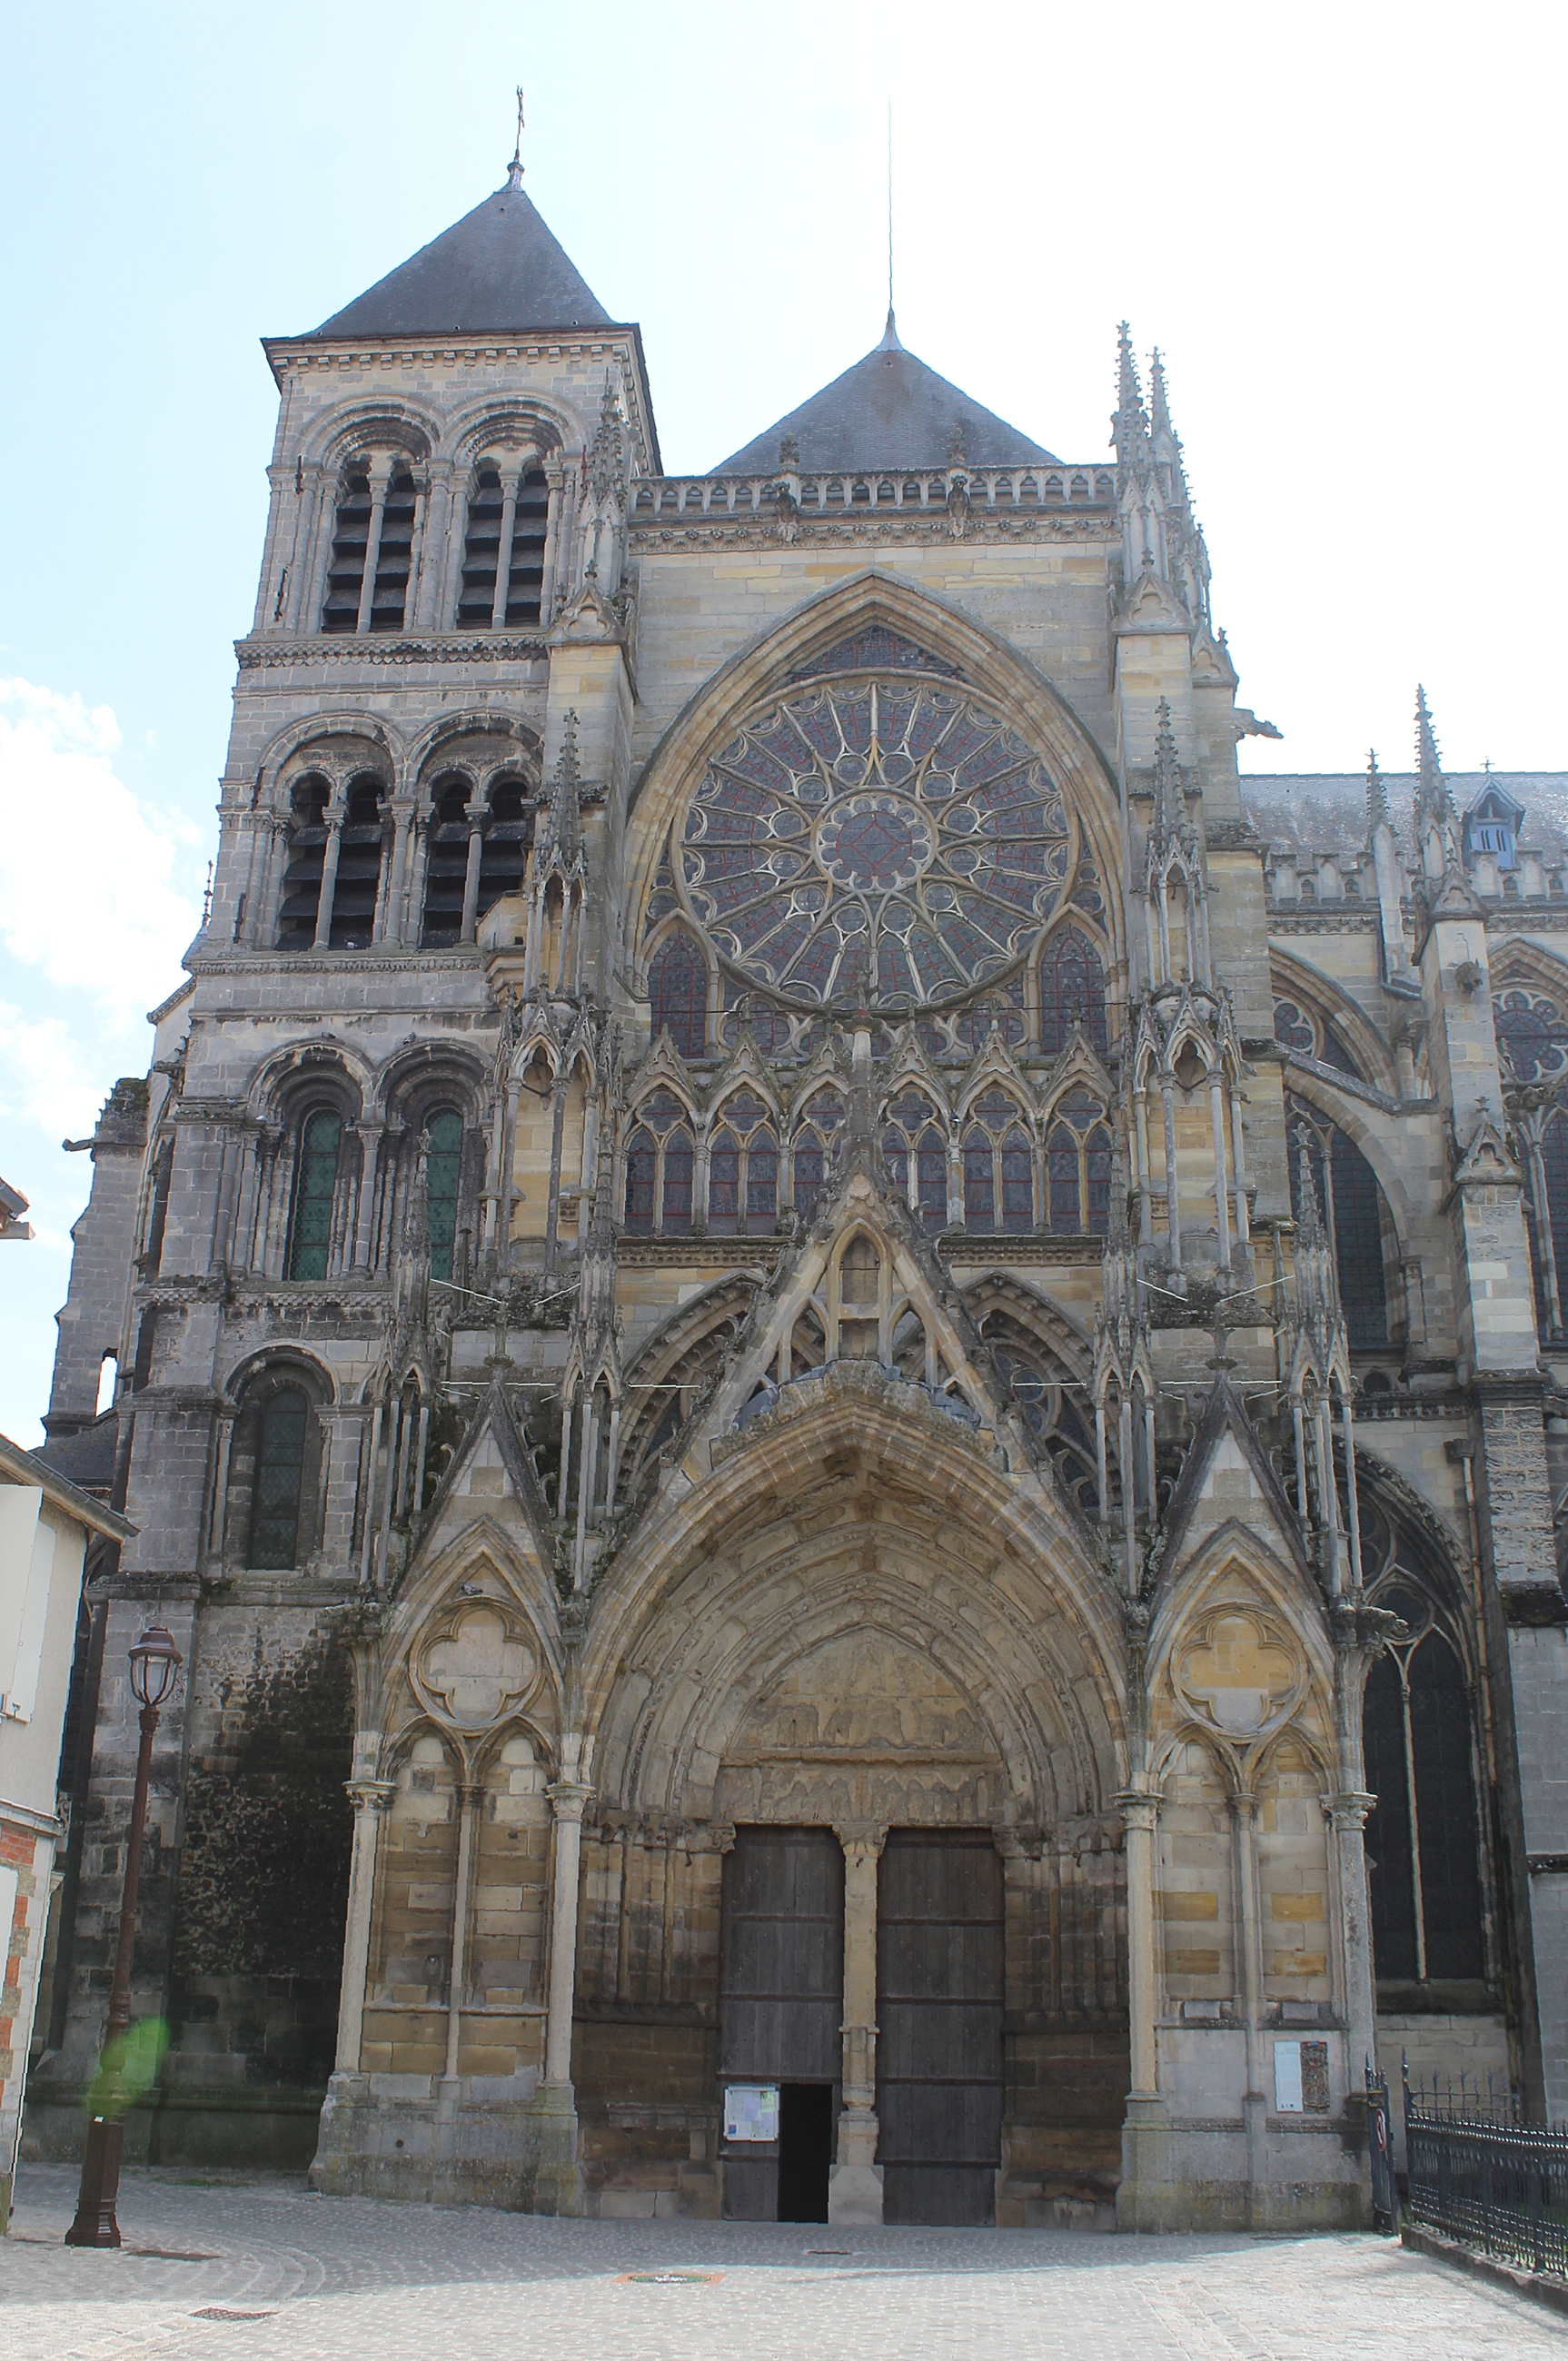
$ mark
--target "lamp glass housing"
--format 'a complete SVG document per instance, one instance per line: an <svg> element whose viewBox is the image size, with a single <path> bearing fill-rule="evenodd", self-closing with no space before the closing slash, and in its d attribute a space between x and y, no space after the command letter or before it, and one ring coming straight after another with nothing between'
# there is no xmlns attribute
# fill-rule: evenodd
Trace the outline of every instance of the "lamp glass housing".
<svg viewBox="0 0 1568 2361"><path fill-rule="evenodd" d="M129 1651L131 1690L141 1706L161 1707L169 1694L183 1658L168 1629L156 1624L148 1628Z"/></svg>

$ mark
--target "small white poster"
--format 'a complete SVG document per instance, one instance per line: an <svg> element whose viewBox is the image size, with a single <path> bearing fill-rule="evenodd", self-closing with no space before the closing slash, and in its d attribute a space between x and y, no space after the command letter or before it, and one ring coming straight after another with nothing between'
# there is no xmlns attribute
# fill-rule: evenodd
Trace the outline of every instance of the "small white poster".
<svg viewBox="0 0 1568 2361"><path fill-rule="evenodd" d="M1277 2113L1303 2112L1301 2043L1298 2040L1277 2040L1274 2045L1276 2107Z"/></svg>
<svg viewBox="0 0 1568 2361"><path fill-rule="evenodd" d="M726 2086L724 2103L724 2131L727 2140L738 2142L772 2142L779 2137L779 2085L738 2084Z"/></svg>

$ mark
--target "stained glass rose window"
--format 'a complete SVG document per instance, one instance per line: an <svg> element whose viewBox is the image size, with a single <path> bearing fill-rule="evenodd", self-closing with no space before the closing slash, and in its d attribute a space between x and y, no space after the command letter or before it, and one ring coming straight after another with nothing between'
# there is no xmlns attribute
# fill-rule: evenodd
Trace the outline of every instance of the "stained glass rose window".
<svg viewBox="0 0 1568 2361"><path fill-rule="evenodd" d="M915 1010L951 1005L1020 964L1074 884L1078 831L1042 761L1016 732L957 683L942 678L863 675L800 682L751 720L709 763L675 840L675 888L724 962L784 1005L802 1011L831 1003Z"/></svg>

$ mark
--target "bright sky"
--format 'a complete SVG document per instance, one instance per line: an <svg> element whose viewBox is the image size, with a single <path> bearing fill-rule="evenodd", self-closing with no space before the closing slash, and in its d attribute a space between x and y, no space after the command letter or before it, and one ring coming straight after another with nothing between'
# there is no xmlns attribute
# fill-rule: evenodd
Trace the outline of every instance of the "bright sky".
<svg viewBox="0 0 1568 2361"><path fill-rule="evenodd" d="M1245 748L1254 767L1359 770L1372 742L1389 769L1408 766L1415 680L1424 679L1450 766L1568 767L1558 662L1538 603L1563 542L1561 468L1535 439L1565 379L1560 159L1564 17L1546 5L1164 6L812 0L769 10L702 0L607 0L565 11L473 0L447 17L405 0L160 1L150 12L87 2L13 20L1 153L11 365L0 378L6 532L0 602L0 1173L29 1198L38 1241L0 1257L0 1430L35 1444L88 1161L58 1147L88 1132L116 1074L146 1071L148 1010L177 983L212 846L236 637L253 612L275 398L257 337L311 327L467 210L505 177L518 80L528 90L527 188L611 316L642 322L666 467L711 466L872 346L885 312L885 104L894 104L897 310L905 345L1066 459L1104 456L1119 318L1161 348L1243 697L1286 734Z"/></svg>

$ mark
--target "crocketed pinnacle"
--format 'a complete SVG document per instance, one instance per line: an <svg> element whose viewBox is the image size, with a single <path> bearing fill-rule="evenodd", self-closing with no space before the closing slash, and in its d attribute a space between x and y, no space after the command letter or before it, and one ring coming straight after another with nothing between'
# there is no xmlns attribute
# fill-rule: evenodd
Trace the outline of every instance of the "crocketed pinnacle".
<svg viewBox="0 0 1568 2361"><path fill-rule="evenodd" d="M558 759L548 785L548 799L539 836L538 858L541 868L554 862L565 865L574 858L580 845L580 768L577 751L577 715L575 708L567 711Z"/></svg>
<svg viewBox="0 0 1568 2361"><path fill-rule="evenodd" d="M1321 1247L1326 1241L1308 1148L1303 1144L1299 1147L1299 1202L1298 1215L1298 1262L1303 1250Z"/></svg>
<svg viewBox="0 0 1568 2361"><path fill-rule="evenodd" d="M1174 437L1168 407L1165 373L1159 349L1156 346L1151 354L1150 371L1150 417L1151 430L1155 435L1167 434Z"/></svg>
<svg viewBox="0 0 1568 2361"><path fill-rule="evenodd" d="M1422 786L1430 790L1441 780L1442 773L1439 751L1423 686L1418 684L1418 697L1416 713L1418 769Z"/></svg>
<svg viewBox="0 0 1568 2361"><path fill-rule="evenodd" d="M1184 817L1180 787L1179 765L1168 700L1162 697L1157 704L1155 764L1155 807L1152 835L1161 851L1180 836Z"/></svg>
<svg viewBox="0 0 1568 2361"><path fill-rule="evenodd" d="M1381 825L1390 825L1390 811L1387 785L1378 765L1376 750L1372 748L1369 752L1366 782L1366 801L1368 829L1369 834Z"/></svg>

